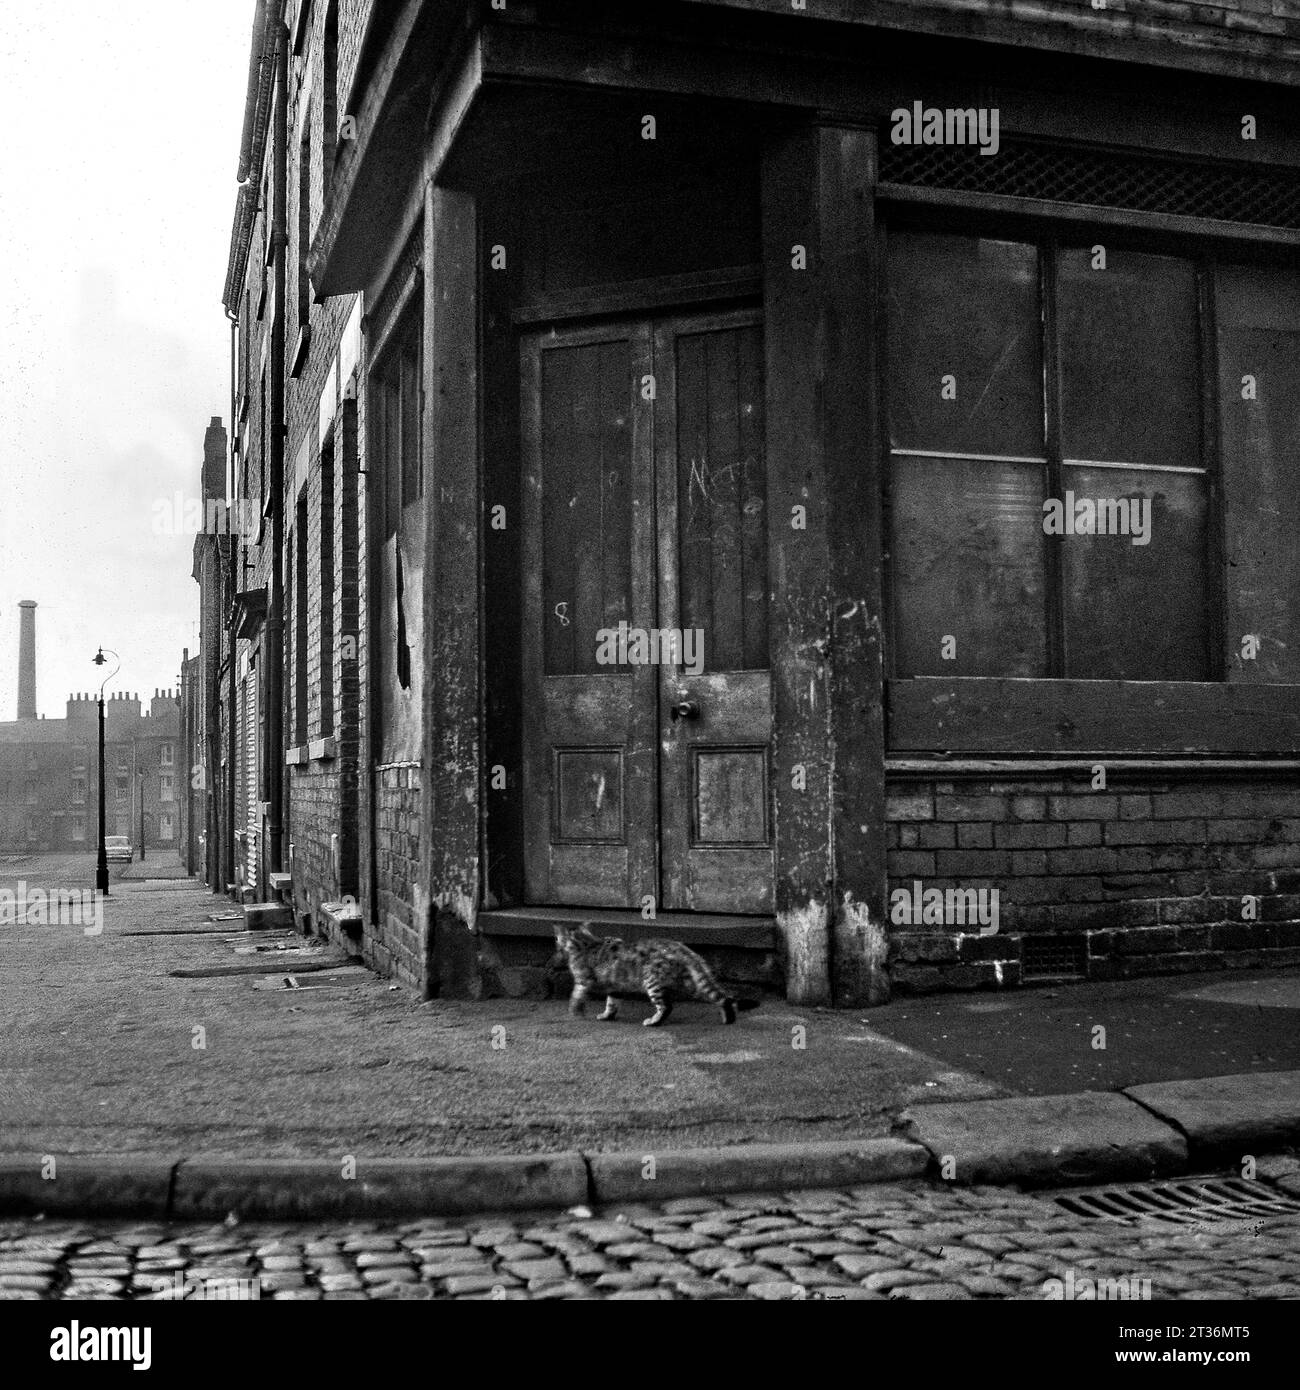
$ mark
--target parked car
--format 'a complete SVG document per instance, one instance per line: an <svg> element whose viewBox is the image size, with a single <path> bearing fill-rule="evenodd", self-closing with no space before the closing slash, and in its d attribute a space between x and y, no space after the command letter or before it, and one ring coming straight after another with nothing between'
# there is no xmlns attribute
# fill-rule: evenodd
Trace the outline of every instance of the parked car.
<svg viewBox="0 0 1300 1390"><path fill-rule="evenodd" d="M127 836L106 836L105 840L106 856L109 861L118 861L133 862L133 848Z"/></svg>

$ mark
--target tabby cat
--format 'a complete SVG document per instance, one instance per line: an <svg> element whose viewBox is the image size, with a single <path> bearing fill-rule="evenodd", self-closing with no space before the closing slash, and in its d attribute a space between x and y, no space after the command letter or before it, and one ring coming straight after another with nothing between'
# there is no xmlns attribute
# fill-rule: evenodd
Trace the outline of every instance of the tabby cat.
<svg viewBox="0 0 1300 1390"><path fill-rule="evenodd" d="M646 994L654 1007L654 1013L644 1021L644 1027L659 1026L671 1013L673 994L703 998L720 1007L725 1024L735 1023L737 1008L756 1007L752 1001L730 999L700 956L681 942L665 939L626 942L616 937L598 938L585 923L576 927L555 926L556 943L574 979L569 1011L581 1015L589 992L597 988L606 994L605 1010L597 1017L602 1021L612 1021L617 1015L616 993Z"/></svg>

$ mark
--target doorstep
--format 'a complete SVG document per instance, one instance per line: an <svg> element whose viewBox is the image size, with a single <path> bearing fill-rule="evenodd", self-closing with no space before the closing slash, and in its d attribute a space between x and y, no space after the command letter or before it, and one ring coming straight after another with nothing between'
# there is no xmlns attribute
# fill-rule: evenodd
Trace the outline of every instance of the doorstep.
<svg viewBox="0 0 1300 1390"><path fill-rule="evenodd" d="M489 937L529 937L552 938L557 925L576 926L586 922L598 936L616 936L632 941L667 937L691 946L729 947L753 950L776 951L778 942L775 918L719 914L663 912L646 921L639 911L600 908L520 907L480 911L476 921L481 935Z"/></svg>

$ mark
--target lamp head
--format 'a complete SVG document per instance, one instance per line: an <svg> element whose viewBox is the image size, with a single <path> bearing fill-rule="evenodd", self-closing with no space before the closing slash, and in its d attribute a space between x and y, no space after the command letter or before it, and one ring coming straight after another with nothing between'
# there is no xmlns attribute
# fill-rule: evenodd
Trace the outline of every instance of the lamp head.
<svg viewBox="0 0 1300 1390"><path fill-rule="evenodd" d="M94 664L101 666L105 664L107 660L101 647L93 659Z"/></svg>

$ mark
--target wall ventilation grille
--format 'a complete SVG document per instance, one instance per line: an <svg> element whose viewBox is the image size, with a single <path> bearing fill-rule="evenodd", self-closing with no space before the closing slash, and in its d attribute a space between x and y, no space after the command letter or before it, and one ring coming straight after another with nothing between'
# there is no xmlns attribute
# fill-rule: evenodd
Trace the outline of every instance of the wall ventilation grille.
<svg viewBox="0 0 1300 1390"><path fill-rule="evenodd" d="M1075 934L1024 934L1021 939L1021 982L1080 979L1086 975L1087 948L1084 936Z"/></svg>
<svg viewBox="0 0 1300 1390"><path fill-rule="evenodd" d="M889 142L887 131L881 144L881 182L901 185L1004 195L1091 206L1168 214L1300 230L1300 172L1263 171L1237 166L1189 163L1131 154L1109 153L1004 141L995 156L982 156L974 146L896 146Z"/></svg>

